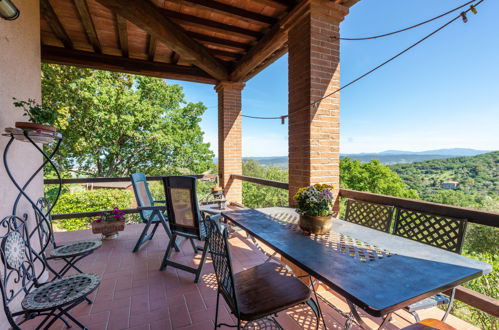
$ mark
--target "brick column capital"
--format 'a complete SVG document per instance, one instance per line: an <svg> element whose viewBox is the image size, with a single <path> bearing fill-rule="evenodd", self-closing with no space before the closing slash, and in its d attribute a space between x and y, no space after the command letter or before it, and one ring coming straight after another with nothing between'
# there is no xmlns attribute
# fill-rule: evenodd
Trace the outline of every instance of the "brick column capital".
<svg viewBox="0 0 499 330"><path fill-rule="evenodd" d="M229 90L240 91L245 87L245 83L239 82L225 81L221 81L216 84L214 88L216 91L218 93L223 90Z"/></svg>
<svg viewBox="0 0 499 330"><path fill-rule="evenodd" d="M300 23L302 19L305 19L310 16L310 14L314 15L322 16L322 18L333 23L338 23L342 21L349 12L349 7L334 2L329 0L303 0L298 6L292 15L283 23L282 28L288 30L294 27Z"/></svg>

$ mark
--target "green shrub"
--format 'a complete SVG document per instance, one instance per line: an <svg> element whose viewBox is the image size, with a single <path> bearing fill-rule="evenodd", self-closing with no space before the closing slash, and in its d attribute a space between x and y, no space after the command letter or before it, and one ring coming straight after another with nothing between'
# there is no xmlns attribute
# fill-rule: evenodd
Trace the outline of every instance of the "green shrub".
<svg viewBox="0 0 499 330"><path fill-rule="evenodd" d="M97 189L99 190L84 191L69 193L69 192L62 194L52 212L54 214L60 214L110 210L116 207L123 209L130 208L134 198L132 192L127 190L107 189ZM57 226L62 229L69 231L86 229L92 219L90 218L77 218L73 219L66 219L57 221Z"/></svg>

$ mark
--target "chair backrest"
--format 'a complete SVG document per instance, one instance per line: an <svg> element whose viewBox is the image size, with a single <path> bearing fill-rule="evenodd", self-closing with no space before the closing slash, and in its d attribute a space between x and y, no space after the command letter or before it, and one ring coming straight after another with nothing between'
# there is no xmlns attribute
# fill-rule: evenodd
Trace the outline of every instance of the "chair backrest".
<svg viewBox="0 0 499 330"><path fill-rule="evenodd" d="M172 232L179 234L186 234L201 239L201 230L200 225L201 221L201 217L198 205L196 190L196 178L188 176L169 176L163 178L165 192L166 198L168 219Z"/></svg>
<svg viewBox="0 0 499 330"><path fill-rule="evenodd" d="M29 293L34 286L37 285L37 280L33 260L33 256L27 226L27 217L25 214L24 218L13 216L4 217L0 223L0 256L1 262L0 271L0 287L5 313L9 322L14 329L20 329L16 324L13 315L14 311L12 309L25 295Z"/></svg>
<svg viewBox="0 0 499 330"><path fill-rule="evenodd" d="M46 250L51 244L54 249L56 247L55 238L54 238L51 213L50 214L51 204L47 198L43 197L36 202L37 203L33 206L36 223L36 226L29 235L30 239L36 235L38 237L40 244L40 250L41 254L44 254Z"/></svg>
<svg viewBox="0 0 499 330"><path fill-rule="evenodd" d="M406 238L456 253L461 253L467 224L467 220L463 219L459 219L436 215L421 212L402 208L397 208L395 223L394 234Z"/></svg>
<svg viewBox="0 0 499 330"><path fill-rule="evenodd" d="M348 199L347 202L345 220L354 223L385 232L389 232L391 226L393 215L393 206L372 203L350 199Z"/></svg>
<svg viewBox="0 0 499 330"><path fill-rule="evenodd" d="M208 217L207 222L209 241L209 248L218 285L218 289L231 309L237 316L238 312L238 305L235 291L234 278L228 242L228 238L227 227L222 231L218 222Z"/></svg>
<svg viewBox="0 0 499 330"><path fill-rule="evenodd" d="M130 175L131 180L136 200L139 207L149 207L154 206L154 200L151 193L144 173L135 173ZM143 221L147 221L152 211L150 210L144 210L140 212Z"/></svg>

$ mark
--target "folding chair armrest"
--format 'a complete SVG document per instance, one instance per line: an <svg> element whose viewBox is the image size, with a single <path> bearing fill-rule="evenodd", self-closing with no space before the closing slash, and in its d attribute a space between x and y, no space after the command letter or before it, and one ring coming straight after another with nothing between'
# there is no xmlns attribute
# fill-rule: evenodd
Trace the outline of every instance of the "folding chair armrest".
<svg viewBox="0 0 499 330"><path fill-rule="evenodd" d="M153 201L153 204L165 204L168 202L165 200L157 200Z"/></svg>
<svg viewBox="0 0 499 330"><path fill-rule="evenodd" d="M146 207L137 207L137 210L142 211L153 210L151 211L158 210L162 211L166 210L166 206L150 206Z"/></svg>

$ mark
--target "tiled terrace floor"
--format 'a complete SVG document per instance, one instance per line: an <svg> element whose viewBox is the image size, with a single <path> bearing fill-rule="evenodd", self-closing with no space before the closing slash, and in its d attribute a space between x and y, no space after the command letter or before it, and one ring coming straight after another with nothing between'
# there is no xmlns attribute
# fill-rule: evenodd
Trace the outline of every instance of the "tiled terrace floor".
<svg viewBox="0 0 499 330"><path fill-rule="evenodd" d="M198 284L193 284L193 274L170 268L165 271L159 271L160 261L164 253L168 240L163 232L159 230L154 239L142 247L138 253L131 252L143 225L128 225L117 240L105 241L102 247L79 264L82 270L102 275L101 286L90 296L95 302L91 305L84 303L74 309L73 314L90 329L213 329L213 321L215 314L216 282L209 258L204 269L202 278ZM266 259L242 233L233 233L230 240L234 266L236 272L263 262ZM278 320L284 329L315 329L315 318L309 309L299 307L280 314ZM328 329L340 329L346 319L323 303L322 306ZM72 232L57 233L56 238L59 243L98 237L88 230ZM181 252L174 254L177 260L193 265L199 261L199 255L193 259L193 252L189 243L185 242ZM409 314L402 311L394 315L387 329L397 329L407 325L414 320ZM332 292L322 289L321 295L343 310L347 308L345 302ZM448 321L458 329L474 329L468 324L451 316ZM220 315L222 321L232 323L228 309L223 305ZM436 309L425 312L422 317L441 315L441 311ZM379 319L365 318L370 324L379 323ZM62 328L61 322L54 329Z"/></svg>

